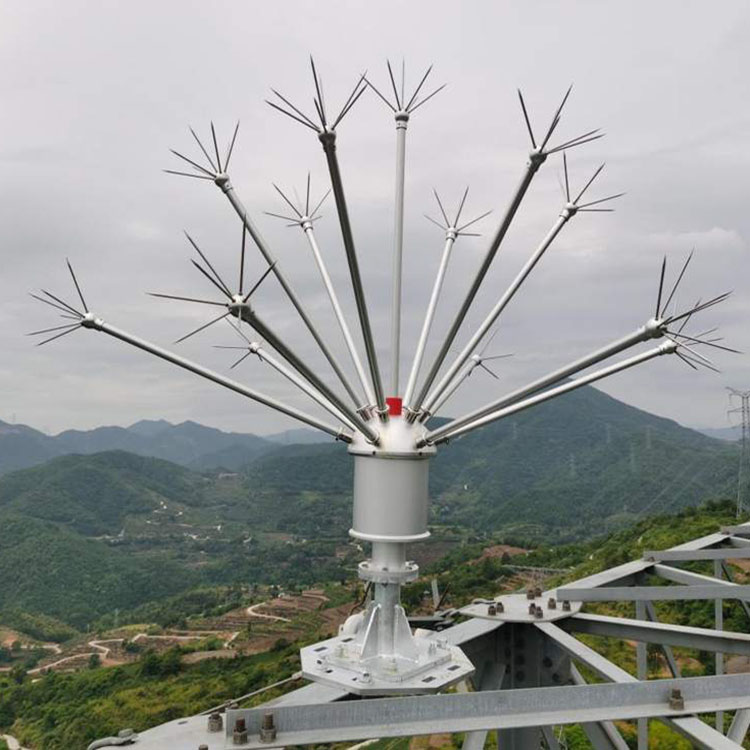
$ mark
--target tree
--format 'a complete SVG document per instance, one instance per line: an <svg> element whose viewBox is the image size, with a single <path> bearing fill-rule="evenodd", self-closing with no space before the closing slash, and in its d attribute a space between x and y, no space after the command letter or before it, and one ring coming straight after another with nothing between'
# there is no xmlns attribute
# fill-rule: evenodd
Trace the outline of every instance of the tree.
<svg viewBox="0 0 750 750"><path fill-rule="evenodd" d="M88 669L96 669L101 666L101 659L98 653L92 653L89 658L88 663Z"/></svg>

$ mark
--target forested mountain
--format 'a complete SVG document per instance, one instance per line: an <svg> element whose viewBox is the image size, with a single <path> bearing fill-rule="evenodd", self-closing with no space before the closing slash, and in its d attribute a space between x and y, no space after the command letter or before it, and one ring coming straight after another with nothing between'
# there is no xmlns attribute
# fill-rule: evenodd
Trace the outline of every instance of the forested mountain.
<svg viewBox="0 0 750 750"><path fill-rule="evenodd" d="M122 451L58 457L40 466L0 476L0 577L0 610L17 608L49 614L78 627L118 606L133 606L200 583L290 583L351 576L354 568L346 533L351 523L351 463L343 444L272 445L260 440L263 450L244 458L237 473L214 470L200 473L170 462ZM432 524L438 538L447 534L511 540L533 545L590 537L657 513L670 512L728 494L735 487L737 445L713 439L617 401L592 388L584 388L441 447L431 469ZM188 423L176 427L148 421L122 432L155 446L182 435L198 456L210 455L203 447L219 452L228 434ZM63 432L84 451L96 446L90 436ZM39 436L20 428L17 434L32 442Z"/></svg>
<svg viewBox="0 0 750 750"><path fill-rule="evenodd" d="M69 430L52 437L26 426L0 422L0 474L37 465L55 457L70 454L89 454L103 451L122 450L140 455L161 458L197 470L216 468L236 469L277 444L273 441L250 434L225 432L190 421L175 425L163 420L143 420L127 428L106 426L87 431Z"/></svg>

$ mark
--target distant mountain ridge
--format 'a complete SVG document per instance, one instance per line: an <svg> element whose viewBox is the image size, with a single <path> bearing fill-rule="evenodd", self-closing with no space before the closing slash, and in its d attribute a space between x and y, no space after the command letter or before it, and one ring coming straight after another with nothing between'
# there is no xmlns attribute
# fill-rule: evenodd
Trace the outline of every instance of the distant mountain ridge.
<svg viewBox="0 0 750 750"><path fill-rule="evenodd" d="M104 426L88 430L67 430L52 436L24 425L0 422L0 474L35 466L57 457L72 454L89 454L106 451L123 450L138 455L159 458L196 470L220 468L236 470L244 466L263 453L274 449L278 444L311 443L323 439L311 430L300 429L290 430L266 437L243 433L227 432L191 421L173 424L165 420L142 420L126 428L115 426Z"/></svg>
<svg viewBox="0 0 750 750"><path fill-rule="evenodd" d="M236 466L231 472L199 471L162 459L121 450L55 457L43 464L0 477L0 580L18 582L0 589L0 608L45 613L79 627L119 605L130 607L199 583L277 582L306 575L346 576L352 567L333 553L344 547L351 520L352 463L342 442L283 445L253 436L226 433L189 422L177 425L155 421L119 428L67 432L53 439L28 427L0 424L0 458L8 465L6 448L33 448L36 456L59 450L93 451L106 441L171 454L200 465ZM627 405L589 386L449 443L432 461L430 484L432 503L430 521L433 529L515 541L524 546L579 540L620 528L644 518L732 495L736 489L737 445L716 439ZM159 580L158 592L149 586L149 575ZM74 603L65 592L71 585L77 590Z"/></svg>

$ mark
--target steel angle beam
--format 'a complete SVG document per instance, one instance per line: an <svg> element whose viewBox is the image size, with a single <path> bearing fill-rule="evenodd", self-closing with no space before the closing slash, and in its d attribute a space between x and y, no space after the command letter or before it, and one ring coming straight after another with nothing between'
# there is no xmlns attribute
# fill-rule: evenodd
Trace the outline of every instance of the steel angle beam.
<svg viewBox="0 0 750 750"><path fill-rule="evenodd" d="M725 537L726 541L733 547L738 548L746 548L750 547L750 539L742 538L738 536L729 536Z"/></svg>
<svg viewBox="0 0 750 750"><path fill-rule="evenodd" d="M750 548L741 548L721 547L699 550L669 550L657 551L651 550L643 553L643 560L651 562L695 561L712 560L746 559L750 557Z"/></svg>
<svg viewBox="0 0 750 750"><path fill-rule="evenodd" d="M628 746L613 723L609 721L604 722L583 724L582 728L595 750L628 750ZM574 684L579 685L587 684L577 667L571 663L570 668L570 673L573 680Z"/></svg>
<svg viewBox="0 0 750 750"><path fill-rule="evenodd" d="M750 709L739 709L736 713L727 733L728 738L738 743L742 743L750 727Z"/></svg>
<svg viewBox="0 0 750 750"><path fill-rule="evenodd" d="M689 585L728 586L736 586L733 582L707 575L697 573L668 565L659 564L655 564L653 570L654 573L660 577L676 583Z"/></svg>
<svg viewBox="0 0 750 750"><path fill-rule="evenodd" d="M248 742L239 746L247 748L299 745L452 732L469 732L495 728L506 729L655 717L680 717L687 712L701 713L742 708L750 706L750 674L714 677L542 688L353 701L321 705L279 706L271 712L266 708L231 710L227 716L227 747L235 747L231 730L238 719L243 719L248 732ZM259 734L263 725L267 734L270 727L275 734L272 740L261 741ZM685 704L678 707L669 698L678 690Z"/></svg>
<svg viewBox="0 0 750 750"><path fill-rule="evenodd" d="M579 614L568 619L561 624L568 631L658 644L696 649L706 651L750 655L750 634L714 630L656 622L586 614Z"/></svg>
<svg viewBox="0 0 750 750"><path fill-rule="evenodd" d="M742 524L738 525L721 526L721 532L725 534L735 535L740 536L750 536L750 524Z"/></svg>
<svg viewBox="0 0 750 750"><path fill-rule="evenodd" d="M750 599L750 585L740 585L730 586L724 585L717 581L714 585L659 586L640 586L585 588L563 587L557 590L558 599L579 602L624 601L696 600L731 599Z"/></svg>

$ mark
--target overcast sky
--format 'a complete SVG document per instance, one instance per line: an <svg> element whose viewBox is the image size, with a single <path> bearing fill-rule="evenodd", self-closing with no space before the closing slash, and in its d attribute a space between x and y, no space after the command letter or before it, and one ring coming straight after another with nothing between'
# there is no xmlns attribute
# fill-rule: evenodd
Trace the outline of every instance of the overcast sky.
<svg viewBox="0 0 750 750"><path fill-rule="evenodd" d="M661 257L666 253L672 278L692 247L697 252L679 293L678 306L734 288L733 298L695 322L692 331L718 324L730 344L750 352L750 98L748 94L750 7L746 2L403 2L55 2L1 0L0 5L0 233L0 416L52 432L145 419L194 420L227 429L263 433L296 426L293 422L101 334L83 330L38 349L25 332L60 324L55 312L27 296L41 286L72 301L75 295L63 261L71 257L91 309L109 322L164 345L211 318L212 308L154 300L144 292L156 291L214 298L213 290L192 266L183 228L192 233L225 277L237 282L240 222L212 183L165 175L162 168L180 168L169 147L197 155L187 125L205 135L212 117L225 144L236 119L242 120L231 171L237 190L342 361L346 355L304 236L261 212L284 209L270 182L302 190L309 169L316 196L329 187L324 158L315 134L264 105L272 85L311 111L312 84L307 56L314 54L331 110L344 100L361 70L385 88L385 59L406 60L407 89L434 62L432 82L449 86L413 116L408 131L403 370L408 369L444 240L422 213L436 214L433 186L454 206L466 184L471 185L466 216L495 209L479 226L484 237L461 239L456 246L428 359L470 282L493 228L524 168L529 144L515 93L522 86L534 124L541 131L569 83L575 86L558 131L560 138L602 126L608 137L570 152L571 180L579 186L602 160L608 163L591 197L627 190L614 213L580 214L571 221L505 313L489 354L516 353L498 364L499 382L477 371L449 405L449 414L464 411L634 329L653 314ZM384 377L389 368L389 291L392 242L394 135L393 115L368 91L339 128L338 149ZM603 390L626 402L692 426L725 426L726 385L750 389L749 356L716 353L723 374L691 371L675 357L661 358L600 384ZM462 331L464 342L556 219L562 204L559 157L550 158L535 179ZM278 285L269 279L257 297L257 309L334 383ZM356 319L335 212L328 204L316 231L354 328ZM175 347L184 355L226 373L235 354L211 347L235 342L223 323ZM249 358L232 375L257 389L315 411L265 364ZM253 279L264 270L261 256L253 251L247 270Z"/></svg>

